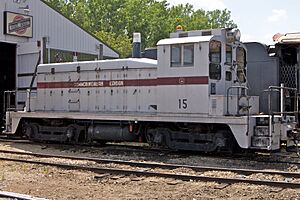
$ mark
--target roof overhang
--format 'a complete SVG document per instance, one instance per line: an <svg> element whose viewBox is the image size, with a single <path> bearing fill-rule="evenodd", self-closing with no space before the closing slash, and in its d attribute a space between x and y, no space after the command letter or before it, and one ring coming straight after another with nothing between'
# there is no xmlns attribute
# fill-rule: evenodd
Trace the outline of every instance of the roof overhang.
<svg viewBox="0 0 300 200"><path fill-rule="evenodd" d="M290 43L294 44L296 43L300 43L300 33L289 33L284 35L280 34L277 34L273 36L274 43L275 42L279 44L285 44Z"/></svg>
<svg viewBox="0 0 300 200"><path fill-rule="evenodd" d="M210 42L209 41L215 36L195 36L191 37L187 37L177 38L172 38L164 39L160 40L157 44L157 46L164 45L180 44L191 43Z"/></svg>

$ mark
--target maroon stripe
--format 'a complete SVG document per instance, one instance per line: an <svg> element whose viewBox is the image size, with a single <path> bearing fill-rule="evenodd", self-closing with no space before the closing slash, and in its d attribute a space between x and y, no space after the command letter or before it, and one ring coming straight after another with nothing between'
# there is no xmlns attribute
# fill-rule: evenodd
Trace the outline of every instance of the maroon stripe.
<svg viewBox="0 0 300 200"><path fill-rule="evenodd" d="M86 81L70 82L38 82L37 84L37 88L41 89L42 88L74 88L95 87L112 87L133 86L147 86L168 85L189 85L208 84L208 77L206 76L198 76L196 77L166 77L154 79L143 79L121 80L109 80L111 81L105 80Z"/></svg>
<svg viewBox="0 0 300 200"><path fill-rule="evenodd" d="M208 84L208 77L204 76L200 76L196 77L171 77L159 78L157 79L158 85L182 85L199 84Z"/></svg>

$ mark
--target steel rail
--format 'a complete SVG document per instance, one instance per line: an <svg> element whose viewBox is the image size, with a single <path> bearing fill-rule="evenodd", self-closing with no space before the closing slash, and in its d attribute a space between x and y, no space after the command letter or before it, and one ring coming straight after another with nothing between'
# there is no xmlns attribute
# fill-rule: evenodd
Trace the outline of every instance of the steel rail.
<svg viewBox="0 0 300 200"><path fill-rule="evenodd" d="M69 144L53 143L47 143L22 139L11 139L1 138L0 136L0 145L3 141L3 143L12 143L21 144L36 145L40 145L54 147L63 147L72 148L76 147L85 148L93 148L95 147L99 149L99 150L108 151L107 147L108 148L113 148L112 150L116 151L120 151L124 152L124 148L126 148L126 151L131 151L145 153L168 153L172 152L171 150L161 149L150 148L146 146L137 146L113 144L109 143L104 145L104 146L100 144L90 144L92 145L84 144ZM96 150L98 149L94 149L92 150Z"/></svg>
<svg viewBox="0 0 300 200"><path fill-rule="evenodd" d="M2 191L0 191L0 197L11 198L21 200L47 200L44 198L40 198L34 197L27 195L17 193Z"/></svg>
<svg viewBox="0 0 300 200"><path fill-rule="evenodd" d="M277 155L275 156L289 159L298 159L299 161L299 162L298 162L294 160L293 161L277 160L279 159L273 160L269 157L271 156L263 156L264 158L251 157L251 160L246 154L244 155L240 155L240 154L229 156L220 156L216 155L212 156L201 154L199 155L206 157L211 157L215 159L223 159L247 161L251 161L263 163L289 164L298 165L300 166L300 159L298 158L300 157L289 157L282 155ZM129 147L129 148L125 150L130 151L136 151L144 153L151 153L155 152L155 153L159 152L171 154L182 155L186 155L186 153L180 153L169 150L167 150L161 149L163 150L155 149L150 149L141 147L141 148L135 146L117 145L116 144L117 147L121 146L122 147ZM39 143L27 140L17 139L19 138L13 139L9 139L3 138L2 139L0 135L0 143L3 142L9 142L20 143L36 145L57 145L59 144L51 143ZM109 146L104 146L107 147L116 146L113 144L109 144ZM86 147L90 147L91 146L79 145L78 146ZM65 144L63 145L70 146L70 144ZM106 151L108 150L106 149L102 149ZM119 149L113 149L115 151ZM95 146L101 148L103 147ZM192 153L192 155L196 155L194 154ZM254 154L251 156L255 156Z"/></svg>
<svg viewBox="0 0 300 200"><path fill-rule="evenodd" d="M0 139L3 140L9 140L13 141L18 140L24 140L26 139L18 136L16 136L9 134L4 134L0 132Z"/></svg>
<svg viewBox="0 0 300 200"><path fill-rule="evenodd" d="M279 181L257 180L253 179L231 178L214 177L206 176L188 175L169 173L152 172L140 170L130 170L114 168L94 167L78 165L65 164L45 162L39 161L33 161L29 160L19 159L0 157L0 160L18 162L32 164L42 165L46 165L71 170L79 170L90 171L95 173L99 173L101 174L106 173L118 175L133 175L147 177L154 177L171 178L179 180L188 181L193 180L197 181L210 182L214 182L227 184L244 183L256 185L263 185L275 187L285 188L300 189L300 183L298 183Z"/></svg>
<svg viewBox="0 0 300 200"><path fill-rule="evenodd" d="M280 175L285 177L300 178L300 173L298 172L277 171L248 169L228 168L215 167L203 166L186 165L172 164L160 163L140 162L128 161L108 159L104 159L88 157L83 157L71 156L61 155L45 154L26 152L11 151L5 150L0 150L0 153L16 154L23 155L39 157L52 158L68 159L75 160L87 161L91 161L104 164L111 163L123 165L128 165L133 167L154 168L158 168L171 170L179 168L186 168L191 169L197 172L210 171L226 171L243 174L249 175L250 174L255 174L260 173L274 175Z"/></svg>

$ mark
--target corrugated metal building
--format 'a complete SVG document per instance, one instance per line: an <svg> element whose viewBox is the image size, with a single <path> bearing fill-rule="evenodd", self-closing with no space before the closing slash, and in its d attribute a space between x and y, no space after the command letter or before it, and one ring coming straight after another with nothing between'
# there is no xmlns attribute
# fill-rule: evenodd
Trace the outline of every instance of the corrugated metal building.
<svg viewBox="0 0 300 200"><path fill-rule="evenodd" d="M7 90L17 90L15 101L19 108L23 107L26 96L25 92L31 84L33 74L38 61L40 59L40 63L63 62L81 60L90 60L110 58L118 58L119 54L107 45L89 33L54 9L42 0L1 0L0 5L0 24L2 28L0 32L0 92L1 96ZM0 98L0 109L4 108L4 98ZM0 117L3 118L3 113L1 110ZM39 52L41 52L41 57L39 58ZM33 90L36 85L34 81Z"/></svg>

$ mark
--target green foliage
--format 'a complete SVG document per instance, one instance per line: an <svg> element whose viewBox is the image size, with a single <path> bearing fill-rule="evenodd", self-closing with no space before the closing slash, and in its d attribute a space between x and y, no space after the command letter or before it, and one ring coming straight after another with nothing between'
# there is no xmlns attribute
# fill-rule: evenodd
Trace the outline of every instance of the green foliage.
<svg viewBox="0 0 300 200"><path fill-rule="evenodd" d="M201 9L195 10L191 4L179 5L170 7L166 0L85 0L46 0L57 9L75 21L87 30L94 34L99 38L119 52L123 58L129 55L131 51L131 43L133 32L140 32L142 36L142 48L151 47L155 46L160 39L168 37L169 33L174 31L176 26L180 24L184 27L184 30L190 30L218 28L233 28L237 26L231 18L231 13L228 9L222 10L206 11Z"/></svg>
<svg viewBox="0 0 300 200"><path fill-rule="evenodd" d="M168 13L166 9L166 1L159 2L152 0L127 0L120 11L120 15L124 17L122 17L123 28L118 30L123 30L117 34L126 34L128 37L132 37L133 32L140 32L142 36L142 48L148 47L155 46L156 42L163 37L166 36L166 27L167 29L166 22Z"/></svg>
<svg viewBox="0 0 300 200"><path fill-rule="evenodd" d="M206 15L209 21L209 23L211 26L211 28L228 27L232 28L236 28L238 26L230 19L231 13L231 12L226 9L222 10L220 10L208 11Z"/></svg>
<svg viewBox="0 0 300 200"><path fill-rule="evenodd" d="M122 58L130 56L131 52L131 38L125 35L117 35L116 33L101 31L99 31L94 34L99 38L100 38L107 43L114 49L117 50Z"/></svg>

